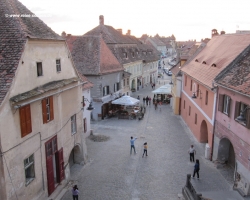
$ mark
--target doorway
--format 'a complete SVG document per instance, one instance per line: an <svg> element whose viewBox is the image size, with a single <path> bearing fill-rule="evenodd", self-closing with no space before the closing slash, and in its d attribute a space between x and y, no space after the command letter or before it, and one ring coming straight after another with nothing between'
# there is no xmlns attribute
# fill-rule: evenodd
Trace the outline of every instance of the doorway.
<svg viewBox="0 0 250 200"><path fill-rule="evenodd" d="M200 142L203 143L208 143L208 131L207 124L205 120L203 120L200 127Z"/></svg>

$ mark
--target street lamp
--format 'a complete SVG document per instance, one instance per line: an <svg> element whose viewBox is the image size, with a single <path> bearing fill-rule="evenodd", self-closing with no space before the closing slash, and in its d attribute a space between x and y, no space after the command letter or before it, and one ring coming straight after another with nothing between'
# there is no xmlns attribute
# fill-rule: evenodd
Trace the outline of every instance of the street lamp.
<svg viewBox="0 0 250 200"><path fill-rule="evenodd" d="M87 98L83 98L83 102L82 103L84 108L85 104L84 101L85 101L89 102L89 107L88 105L87 110L91 111L92 110L95 108L92 106L92 100L91 103Z"/></svg>
<svg viewBox="0 0 250 200"><path fill-rule="evenodd" d="M192 94L191 98L196 99L197 98L196 93L200 92L200 100L202 97L201 98L202 93L200 89L199 89L195 92L193 92L193 96Z"/></svg>
<svg viewBox="0 0 250 200"><path fill-rule="evenodd" d="M244 122L246 121L245 114L245 113L249 108L250 110L250 107L248 106L242 111L241 109L240 114L236 119L237 121Z"/></svg>

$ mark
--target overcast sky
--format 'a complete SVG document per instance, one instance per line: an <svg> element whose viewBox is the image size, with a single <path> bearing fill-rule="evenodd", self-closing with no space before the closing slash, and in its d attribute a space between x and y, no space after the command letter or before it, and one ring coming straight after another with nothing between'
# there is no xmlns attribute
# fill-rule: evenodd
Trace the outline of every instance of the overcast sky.
<svg viewBox="0 0 250 200"><path fill-rule="evenodd" d="M81 35L99 25L99 15L104 15L104 24L112 26L116 29L121 28L124 34L130 29L132 35L139 37L143 34L147 34L153 36L158 33L161 36L171 36L173 33L178 41L197 39L199 42L201 38L211 37L211 31L214 27L219 32L223 30L227 33L234 33L238 30L250 30L250 14L249 10L250 0L161 0L75 0L20 0L26 7L39 17L50 27L59 34L63 31L76 35Z"/></svg>

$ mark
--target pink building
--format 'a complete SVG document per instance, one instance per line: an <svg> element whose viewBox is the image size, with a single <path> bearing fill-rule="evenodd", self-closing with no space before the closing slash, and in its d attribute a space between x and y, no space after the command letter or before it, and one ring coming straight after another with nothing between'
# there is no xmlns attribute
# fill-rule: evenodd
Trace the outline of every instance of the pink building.
<svg viewBox="0 0 250 200"><path fill-rule="evenodd" d="M232 63L215 78L216 83L218 87L217 92L218 96L214 137L214 145L213 158L224 164L229 164L234 169L234 173L230 174L234 177L235 184L233 185L244 195L250 195L250 190L249 186L250 182L250 112L250 46L247 47Z"/></svg>
<svg viewBox="0 0 250 200"><path fill-rule="evenodd" d="M216 90L214 83L214 78L232 62L250 43L250 34L232 34L230 35L222 35L213 37L199 54L194 57L195 58L182 68L183 76L183 83L181 99L181 115L182 117L189 127L198 141L202 143L208 143L210 149L209 158L212 159L214 124L215 119L216 101L217 97Z"/></svg>

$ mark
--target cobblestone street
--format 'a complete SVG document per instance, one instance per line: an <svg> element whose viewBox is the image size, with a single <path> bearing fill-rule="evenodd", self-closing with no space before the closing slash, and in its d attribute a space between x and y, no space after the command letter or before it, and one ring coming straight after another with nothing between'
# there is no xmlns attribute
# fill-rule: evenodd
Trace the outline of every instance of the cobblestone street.
<svg viewBox="0 0 250 200"><path fill-rule="evenodd" d="M77 180L77 184L80 192L79 199L84 200L172 200L178 199L178 193L181 193L183 185L185 185L187 173L192 173L193 169L194 163L190 163L189 158L188 150L191 144L194 144L197 152L196 157L200 159L201 167L200 176L200 180L194 179L192 180L195 185L199 186L201 192L224 190L230 190L230 185L214 166L212 163L204 158L204 145L197 142L179 116L173 115L170 105L163 105L156 110L153 105L147 107L146 113L143 120L132 120L112 118L103 120L92 124L93 131L95 135L103 135L111 137L108 141L102 142L94 142L89 139L86 140L88 151L89 162L84 167ZM133 94L134 97L140 96L142 102L142 97L148 95L153 96L151 87L147 87ZM129 141L131 136L137 137L135 144L137 154L130 155L130 143ZM148 143L148 157L142 158L144 141ZM65 200L72 199L70 188L62 199ZM237 196L237 200L242 198Z"/></svg>

